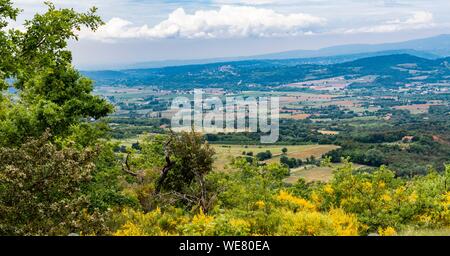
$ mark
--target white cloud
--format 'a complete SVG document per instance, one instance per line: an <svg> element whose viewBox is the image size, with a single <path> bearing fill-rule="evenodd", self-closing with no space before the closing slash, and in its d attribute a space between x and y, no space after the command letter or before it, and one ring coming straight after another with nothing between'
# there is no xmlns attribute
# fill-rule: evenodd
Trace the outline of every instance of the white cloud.
<svg viewBox="0 0 450 256"><path fill-rule="evenodd" d="M348 29L343 32L348 33L384 33L395 32L405 30L410 30L428 28L433 27L436 25L434 22L433 14L429 12L421 11L412 13L412 16L402 20L398 19L385 22L384 24L372 26L363 27L354 29Z"/></svg>
<svg viewBox="0 0 450 256"><path fill-rule="evenodd" d="M414 17L408 18L405 22L397 21L398 24L413 25L423 25L432 24L433 22L433 14L429 12L422 11L420 12L415 12L413 16Z"/></svg>
<svg viewBox="0 0 450 256"><path fill-rule="evenodd" d="M281 36L298 35L312 32L325 24L326 20L322 18L308 14L302 13L296 13L284 14L276 12L270 9L259 8L248 6L233 6L225 5L216 10L198 10L192 14L186 13L183 8L178 8L170 14L167 19L152 27L147 25L139 26L135 26L132 22L118 18L114 18L109 21L95 33L83 31L80 37L103 40L111 40L121 38L149 38L153 39L162 38L222 38L245 37L260 37Z"/></svg>

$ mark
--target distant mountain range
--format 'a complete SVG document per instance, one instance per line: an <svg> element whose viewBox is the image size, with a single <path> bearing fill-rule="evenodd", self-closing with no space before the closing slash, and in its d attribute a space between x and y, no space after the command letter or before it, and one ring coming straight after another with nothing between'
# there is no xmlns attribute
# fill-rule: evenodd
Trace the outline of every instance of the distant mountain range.
<svg viewBox="0 0 450 256"><path fill-rule="evenodd" d="M406 53L417 56L432 59L450 56L450 35L441 35L433 37L396 43L376 44L359 44L336 46L324 48L317 50L298 50L275 53L253 56L222 58L187 60L178 60L156 61L139 63L131 65L124 66L123 69L157 68L161 67L189 65L207 64L221 62L227 62L249 60L271 60L294 59L304 59L304 63L317 64L330 64L340 62L350 61L359 58L385 55L397 53Z"/></svg>
<svg viewBox="0 0 450 256"><path fill-rule="evenodd" d="M317 50L300 50L255 56L259 59L275 59L298 58L325 57L324 56L344 55L363 53L371 53L396 50L414 50L418 52L422 52L428 54L443 57L450 56L450 35L441 35L433 37L396 43L376 44L358 44L337 46L325 48Z"/></svg>
<svg viewBox="0 0 450 256"><path fill-rule="evenodd" d="M448 82L450 78L450 58L423 58L409 53L423 54L420 52L408 50L405 54L401 50L375 53L370 53L347 55L343 55L339 57L333 57L335 61L330 61L331 57L327 57L327 62L334 62L330 64L319 64L309 63L304 59L268 60L256 60L225 62L208 64L145 69L134 69L119 71L97 71L83 72L83 74L95 80L98 85L120 85L135 86L150 85L168 89L186 89L212 87L235 89L246 89L250 87L263 89L292 83L343 76L352 79L367 76L374 76L374 80L367 84L356 84L352 86L379 87L398 87L415 81L425 83ZM377 56L363 57L372 54Z"/></svg>

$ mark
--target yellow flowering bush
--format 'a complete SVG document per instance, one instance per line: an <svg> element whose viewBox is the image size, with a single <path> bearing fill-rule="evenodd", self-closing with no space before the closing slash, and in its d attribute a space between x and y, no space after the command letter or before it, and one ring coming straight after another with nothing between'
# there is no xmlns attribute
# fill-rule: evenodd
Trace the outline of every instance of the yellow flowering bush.
<svg viewBox="0 0 450 256"><path fill-rule="evenodd" d="M180 227L181 232L183 235L200 236L207 236L214 235L214 230L215 226L214 217L210 216L204 214L202 210L200 210L200 212L194 216L190 222Z"/></svg>
<svg viewBox="0 0 450 256"><path fill-rule="evenodd" d="M180 211L173 211L169 213L163 213L158 207L156 210L146 213L140 211L129 209L123 210L116 218L116 222L122 223L118 229L114 233L114 235L121 236L157 236L176 235L178 234L177 230L178 226L188 222L189 221L187 217L180 214Z"/></svg>
<svg viewBox="0 0 450 256"><path fill-rule="evenodd" d="M391 202L392 201L392 197L388 194L386 193L381 196L382 201L386 202L387 203Z"/></svg>
<svg viewBox="0 0 450 256"><path fill-rule="evenodd" d="M247 220L243 218L232 217L233 214L228 215L226 214L224 215L220 215L215 218L215 226L214 235L223 236L231 236L229 235L238 236L242 236L251 235L252 224Z"/></svg>
<svg viewBox="0 0 450 256"><path fill-rule="evenodd" d="M450 225L450 192L443 193L440 197L435 203L434 207L430 208L428 212L420 217L421 217L418 221L426 226L446 226Z"/></svg>
<svg viewBox="0 0 450 256"><path fill-rule="evenodd" d="M356 216L352 214L345 213L345 211L341 209L331 209L328 214L332 220L334 230L338 236L354 236L358 235L359 231L361 228L361 226L358 221Z"/></svg>
<svg viewBox="0 0 450 256"><path fill-rule="evenodd" d="M349 236L358 235L359 224L356 216L347 214L341 209L332 209L328 212L319 212L316 206L308 200L294 196L288 192L282 190L275 198L285 206L280 214L283 216L281 222L278 232L279 235L310 235L317 236L326 235ZM324 190L329 194L334 192L331 186L327 185Z"/></svg>
<svg viewBox="0 0 450 256"><path fill-rule="evenodd" d="M345 212L339 209L337 210L333 210L328 213L305 211L294 212L286 210L281 211L282 218L282 222L277 233L278 235L299 236L353 236L358 235L358 231L359 225L356 217L345 213Z"/></svg>
<svg viewBox="0 0 450 256"><path fill-rule="evenodd" d="M258 209L263 209L266 205L264 201L260 200L256 202L255 205Z"/></svg>
<svg viewBox="0 0 450 256"><path fill-rule="evenodd" d="M334 192L334 190L330 184L328 184L324 186L324 192L328 194L333 194Z"/></svg>
<svg viewBox="0 0 450 256"><path fill-rule="evenodd" d="M397 233L395 229L391 227L388 227L384 229L380 227L378 231L378 234L381 236L395 236Z"/></svg>
<svg viewBox="0 0 450 256"><path fill-rule="evenodd" d="M280 213L283 217L282 219L282 223L279 227L277 235L296 236L323 236L334 235L334 229L333 225L332 220L325 215L321 213L317 212L310 212L306 211L294 212L285 210Z"/></svg>
<svg viewBox="0 0 450 256"><path fill-rule="evenodd" d="M311 197L321 211L329 211L335 208L342 208L345 212L355 214L360 222L368 227L367 232L377 231L379 227L392 226L390 227L400 228L419 215L421 211L426 212L418 192L413 182L407 182L396 178L392 172L383 167L371 173L355 173L352 168L350 163L338 169L332 181L328 184L323 185L322 189L317 189Z"/></svg>
<svg viewBox="0 0 450 256"><path fill-rule="evenodd" d="M118 230L114 233L114 236L143 236L147 235L139 226L134 223L130 222L127 222Z"/></svg>
<svg viewBox="0 0 450 256"><path fill-rule="evenodd" d="M446 208L449 209L450 207L450 192L447 192L443 195L441 205Z"/></svg>
<svg viewBox="0 0 450 256"><path fill-rule="evenodd" d="M296 210L298 209L311 211L315 211L316 209L315 205L304 199L296 197L287 192L283 190L281 191L280 191L277 197L277 200L282 203L289 205L292 208Z"/></svg>

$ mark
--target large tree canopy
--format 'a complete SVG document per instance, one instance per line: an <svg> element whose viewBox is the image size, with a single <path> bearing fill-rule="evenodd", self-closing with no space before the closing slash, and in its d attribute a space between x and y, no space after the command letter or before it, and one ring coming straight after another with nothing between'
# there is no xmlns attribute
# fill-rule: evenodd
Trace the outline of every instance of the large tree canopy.
<svg viewBox="0 0 450 256"><path fill-rule="evenodd" d="M93 94L93 82L82 76L72 65L71 52L67 49L68 41L78 39L76 34L83 26L95 31L102 23L94 7L86 13L78 13L71 9L58 9L51 3L46 3L48 10L42 14L36 14L34 18L25 22L23 30L9 28L10 22L16 19L20 11L12 7L11 0L0 0L0 235L66 235L72 232L80 232L101 234L105 232L103 215L106 209L98 210L102 206L101 198L113 200L121 195L116 194L113 186L105 188L103 193L93 189L102 179L94 175L105 170L95 164L99 161L100 148L86 147L94 144L102 131L102 123L88 121L104 117L113 110L111 105L103 99ZM7 88L15 88L11 93ZM72 147L74 141L78 147Z"/></svg>
<svg viewBox="0 0 450 256"><path fill-rule="evenodd" d="M11 0L0 0L0 69L1 89L3 95L8 87L14 87L18 93L0 98L0 146L16 146L22 144L27 137L38 137L48 128L57 139L65 138L70 136L83 120L92 118L97 119L105 116L113 110L112 106L103 99L92 95L93 87L92 81L82 76L72 65L72 54L67 48L68 40L78 40L77 33L84 27L95 31L102 23L101 19L96 15L96 7L85 13L78 13L71 9L57 9L51 2L46 2L48 9L44 14L36 14L34 18L25 22L23 31L15 29L7 29L9 22L16 19L19 11L12 7Z"/></svg>

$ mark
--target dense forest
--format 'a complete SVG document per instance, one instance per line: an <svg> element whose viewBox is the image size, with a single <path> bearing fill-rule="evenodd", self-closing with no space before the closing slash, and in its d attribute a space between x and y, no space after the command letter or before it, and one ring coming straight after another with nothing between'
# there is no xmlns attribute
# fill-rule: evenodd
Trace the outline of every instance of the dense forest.
<svg viewBox="0 0 450 256"><path fill-rule="evenodd" d="M340 142L342 148L319 161L318 165L329 166L333 160L342 162L331 181L307 183L301 179L291 186L282 181L290 174L289 165L277 163L264 164L257 160L248 162L245 156L233 159L230 171L213 170L214 150L203 136L194 132L153 134L141 137L139 146L116 151L120 144L112 140L106 117L115 110L107 100L93 94L93 82L80 74L73 66L71 53L67 48L67 41L77 39L77 33L83 26L95 31L102 23L94 8L83 14L70 9L59 9L47 2L47 11L24 23L25 30L7 29L10 22L15 20L20 13L9 0L0 0L0 145L0 235L116 235L120 236L157 235L365 235L376 233L382 235L394 235L410 229L438 229L450 226L450 166L430 167L422 175L400 176L384 166L387 156L372 160L377 169L367 171L354 169L347 156L352 155L354 148L345 142L345 137L330 138ZM383 149L368 147L370 143L380 140L387 141L401 137L403 129L413 129L405 126L392 133L381 135L369 130L370 136L354 137L353 143L361 145L375 156ZM285 140L300 138L301 128L286 122ZM435 146L427 138L418 138L422 147L414 149L419 153ZM441 157L440 149L435 149L436 157ZM10 93L8 88L15 88L16 93ZM415 168L411 160L409 168Z"/></svg>

